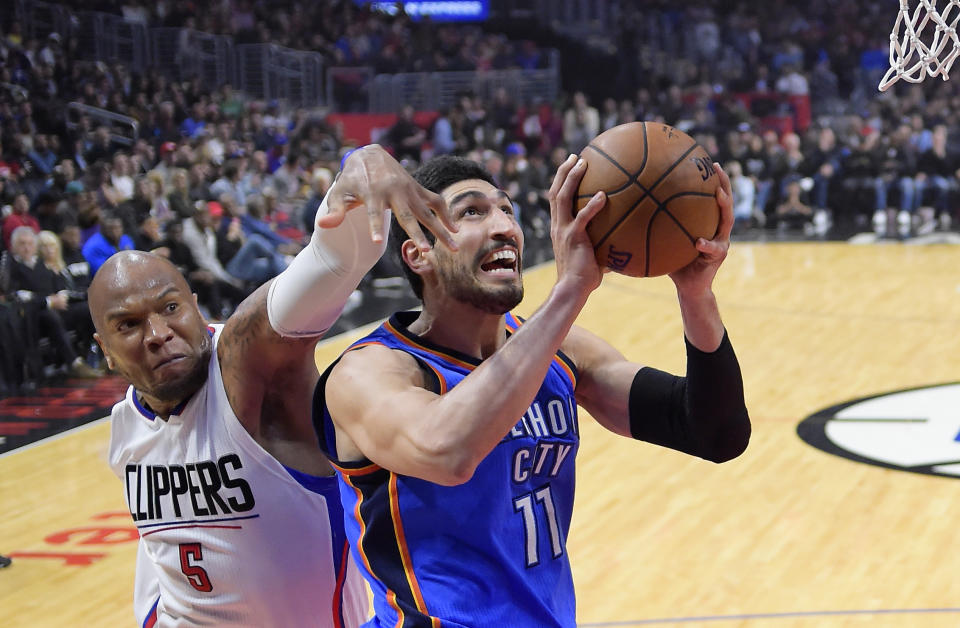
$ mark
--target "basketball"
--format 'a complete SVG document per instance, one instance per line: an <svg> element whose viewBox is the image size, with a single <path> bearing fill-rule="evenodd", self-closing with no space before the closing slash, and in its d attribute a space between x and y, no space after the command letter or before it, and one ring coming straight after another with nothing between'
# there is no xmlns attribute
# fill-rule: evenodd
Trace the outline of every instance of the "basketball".
<svg viewBox="0 0 960 628"><path fill-rule="evenodd" d="M588 163L576 197L576 211L582 209L596 192L603 190L607 196L606 206L592 219L587 228L600 265L622 274L637 277L659 276L678 270L693 261L699 255L695 245L698 238L712 239L717 232L720 212L715 196L720 180L710 156L691 136L666 124L650 122L631 122L614 127L598 135L579 155Z"/></svg>

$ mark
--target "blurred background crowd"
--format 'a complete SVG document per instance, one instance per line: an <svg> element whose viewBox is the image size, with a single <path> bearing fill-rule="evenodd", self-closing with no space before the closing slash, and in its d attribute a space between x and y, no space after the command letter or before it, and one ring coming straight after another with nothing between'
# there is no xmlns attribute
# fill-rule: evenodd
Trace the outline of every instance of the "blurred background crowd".
<svg viewBox="0 0 960 628"><path fill-rule="evenodd" d="M377 140L411 169L434 154L457 153L483 163L511 195L530 243L547 239L549 216L545 195L557 164L607 128L636 120L663 121L692 134L731 175L735 191L736 232L740 238L846 238L863 231L898 239L953 229L960 190L960 82L927 81L923 86L900 85L880 95L875 87L888 66L888 40L897 7L861 0L667 2L491 0L486 21L462 23L415 19L396 4L380 10L349 0L319 2L240 0L83 1L62 5L14 0L0 15L0 395L35 385L41 378L62 375L97 377L103 373L86 304L86 289L97 268L115 251L133 248L159 253L184 270L209 320L222 320L254 288L283 270L309 238L317 208L349 148ZM133 57L93 52L85 24L119 24L133 34L177 29L182 56L189 36L257 51L307 51L327 70L324 98L277 98L253 91L248 82L179 72ZM420 81L435 75L459 77L459 88L424 105L423 90L394 91L386 112L370 91L376 81ZM384 259L347 306L356 307L373 286L402 286L396 265ZM537 93L488 79L532 75L554 71L555 84Z"/></svg>

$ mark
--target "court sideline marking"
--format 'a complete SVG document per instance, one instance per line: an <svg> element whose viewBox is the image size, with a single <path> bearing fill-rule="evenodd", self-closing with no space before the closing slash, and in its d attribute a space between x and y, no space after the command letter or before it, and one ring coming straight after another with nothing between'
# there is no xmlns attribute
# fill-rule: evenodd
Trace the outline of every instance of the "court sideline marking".
<svg viewBox="0 0 960 628"><path fill-rule="evenodd" d="M782 619L789 618L863 615L923 614L945 613L960 613L960 608L918 608L916 609L871 609L804 611L723 615L716 615L664 618L626 621L619 621L584 623L578 624L579 628L606 628L664 624L678 624L696 622L723 621L738 621L756 619Z"/></svg>

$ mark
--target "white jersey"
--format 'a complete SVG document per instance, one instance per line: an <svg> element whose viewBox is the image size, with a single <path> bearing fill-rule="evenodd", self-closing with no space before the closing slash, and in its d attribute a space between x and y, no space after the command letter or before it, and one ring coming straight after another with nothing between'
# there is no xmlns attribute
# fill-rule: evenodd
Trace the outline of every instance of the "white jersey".
<svg viewBox="0 0 960 628"><path fill-rule="evenodd" d="M109 463L124 483L128 508L140 533L133 609L141 626L287 626L354 627L367 619L367 596L361 577L348 556L336 479L309 476L286 468L257 444L240 423L228 403L215 350L221 327L212 327L214 349L209 365L207 382L165 421L141 406L131 385L124 400L113 407Z"/></svg>

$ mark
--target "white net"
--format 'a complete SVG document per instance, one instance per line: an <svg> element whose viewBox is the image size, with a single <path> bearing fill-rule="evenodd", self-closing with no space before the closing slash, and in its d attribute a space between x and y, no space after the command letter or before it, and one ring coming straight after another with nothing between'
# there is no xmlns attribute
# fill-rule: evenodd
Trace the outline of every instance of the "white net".
<svg viewBox="0 0 960 628"><path fill-rule="evenodd" d="M880 91L885 91L900 79L914 83L922 82L928 75L932 77L940 75L943 80L947 80L949 71L960 52L960 41L955 28L960 17L960 0L944 0L938 10L938 0L918 0L915 8L911 9L909 0L900 0L900 8L890 36L890 68L885 74L878 87Z"/></svg>

